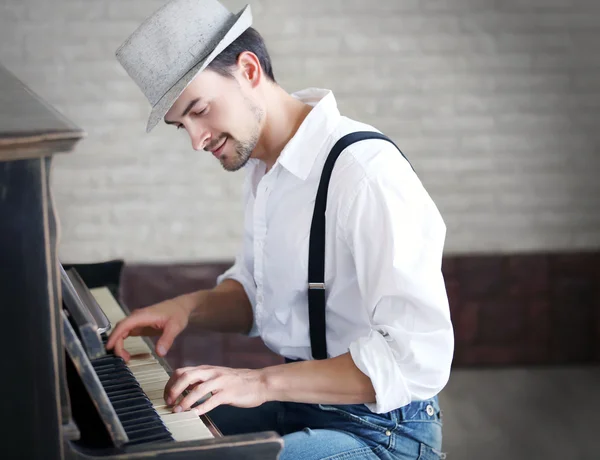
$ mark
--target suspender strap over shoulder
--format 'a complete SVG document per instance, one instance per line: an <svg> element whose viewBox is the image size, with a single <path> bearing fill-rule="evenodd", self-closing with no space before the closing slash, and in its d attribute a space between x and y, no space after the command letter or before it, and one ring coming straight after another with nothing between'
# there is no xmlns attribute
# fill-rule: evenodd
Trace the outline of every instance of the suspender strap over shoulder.
<svg viewBox="0 0 600 460"><path fill-rule="evenodd" d="M313 359L327 359L325 306L326 302L326 287L324 283L325 265L325 234L326 228L325 217L328 187L335 162L343 150L355 142L368 139L380 139L392 143L406 159L404 155L393 141L381 133L369 131L362 131L348 134L339 139L330 152L324 165L317 193L310 232L308 270L308 299L310 338Z"/></svg>

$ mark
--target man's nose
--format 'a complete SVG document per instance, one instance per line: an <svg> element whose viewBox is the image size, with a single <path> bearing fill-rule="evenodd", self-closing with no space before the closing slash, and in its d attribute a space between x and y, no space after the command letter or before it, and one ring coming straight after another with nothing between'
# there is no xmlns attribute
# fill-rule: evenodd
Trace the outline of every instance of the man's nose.
<svg viewBox="0 0 600 460"><path fill-rule="evenodd" d="M193 149L197 151L202 150L205 148L210 137L210 132L202 128L195 126L190 134Z"/></svg>

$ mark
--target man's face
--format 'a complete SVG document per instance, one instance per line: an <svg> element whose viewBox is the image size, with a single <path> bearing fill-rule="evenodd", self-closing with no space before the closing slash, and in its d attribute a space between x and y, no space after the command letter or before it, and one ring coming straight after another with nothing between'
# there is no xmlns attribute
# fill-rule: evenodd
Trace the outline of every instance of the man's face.
<svg viewBox="0 0 600 460"><path fill-rule="evenodd" d="M165 116L165 121L187 131L190 137L194 149L211 151L227 171L236 171L245 165L255 148L259 138L263 113L259 106L250 99L250 94L246 94L244 89L235 78L225 77L207 68L198 75L180 96Z"/></svg>

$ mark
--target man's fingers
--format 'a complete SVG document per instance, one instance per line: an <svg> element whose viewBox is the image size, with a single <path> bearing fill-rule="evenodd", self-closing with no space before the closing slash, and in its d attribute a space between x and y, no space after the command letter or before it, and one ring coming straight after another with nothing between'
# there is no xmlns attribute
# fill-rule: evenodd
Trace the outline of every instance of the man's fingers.
<svg viewBox="0 0 600 460"><path fill-rule="evenodd" d="M184 397L174 409L176 412L189 410L190 408L200 400L206 397L212 397L211 393L216 393L223 388L221 388L222 384L221 379L217 378L212 380L209 380L197 386Z"/></svg>
<svg viewBox="0 0 600 460"><path fill-rule="evenodd" d="M127 337L128 333L133 327L133 325L130 326L131 320L131 316L117 323L114 329L110 332L109 338L105 347L109 350L113 348L119 339L123 339Z"/></svg>
<svg viewBox="0 0 600 460"><path fill-rule="evenodd" d="M156 347L156 351L159 356L164 357L168 351L171 347L177 335L182 331L174 321L169 321L165 326L163 333L161 337L157 342Z"/></svg>
<svg viewBox="0 0 600 460"><path fill-rule="evenodd" d="M119 356L125 360L126 362L129 361L130 357L129 353L124 349L124 339L123 337L119 337L116 342L114 347L114 351L117 356Z"/></svg>
<svg viewBox="0 0 600 460"><path fill-rule="evenodd" d="M189 370L194 369L194 367L183 367L185 368L180 368L175 371L171 376L169 380L165 386L163 397L166 402L170 405L172 403L167 402L168 398L168 394L171 388L175 383L183 374L185 372Z"/></svg>
<svg viewBox="0 0 600 460"><path fill-rule="evenodd" d="M117 325L110 335L106 347L109 350L113 348L117 340L121 338L124 339L128 337L131 331L135 330L139 330L155 322L151 316L140 310L141 311L135 313L121 321Z"/></svg>
<svg viewBox="0 0 600 460"><path fill-rule="evenodd" d="M216 392L205 400L205 401L197 406L193 410L198 414L196 415L201 415L211 411L218 406L226 403L224 395L223 397L224 392Z"/></svg>
<svg viewBox="0 0 600 460"><path fill-rule="evenodd" d="M167 389L165 391L166 400L167 404L172 404L183 392L188 386L200 382L204 382L213 378L217 375L215 369L205 368L192 368L185 371L179 370L175 372L179 374L174 380L174 383Z"/></svg>

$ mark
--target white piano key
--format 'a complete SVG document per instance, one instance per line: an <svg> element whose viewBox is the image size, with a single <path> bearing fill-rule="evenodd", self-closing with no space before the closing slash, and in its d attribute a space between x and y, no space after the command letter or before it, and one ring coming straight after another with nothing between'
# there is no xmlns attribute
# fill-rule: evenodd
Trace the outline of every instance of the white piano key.
<svg viewBox="0 0 600 460"><path fill-rule="evenodd" d="M157 381L161 381L166 383L169 379L169 376L164 374L160 374L156 373L157 374L153 374L145 376L138 376L140 375L135 376L137 381L141 384L157 382Z"/></svg>
<svg viewBox="0 0 600 460"><path fill-rule="evenodd" d="M198 419L198 416L194 412L190 411L185 411L187 412L183 412L166 414L161 417L165 425L169 425L183 421L190 420Z"/></svg>
<svg viewBox="0 0 600 460"><path fill-rule="evenodd" d="M145 392L149 400L159 399L159 398L164 400L164 389L159 389L161 390L153 390L146 392Z"/></svg>
<svg viewBox="0 0 600 460"><path fill-rule="evenodd" d="M168 426L168 428L176 441L185 441L192 440L213 438L212 434L197 416L196 420L192 420Z"/></svg>
<svg viewBox="0 0 600 460"><path fill-rule="evenodd" d="M155 390L159 390L164 391L166 383L167 382L161 381L157 381L159 382L150 382L143 385L141 385L143 391L147 393Z"/></svg>
<svg viewBox="0 0 600 460"><path fill-rule="evenodd" d="M165 404L164 405L164 401L162 401L162 405L159 400L152 400L153 406L156 411L158 415L162 417L164 415L173 413L173 407Z"/></svg>

